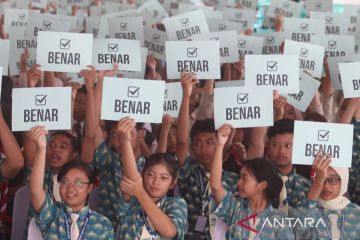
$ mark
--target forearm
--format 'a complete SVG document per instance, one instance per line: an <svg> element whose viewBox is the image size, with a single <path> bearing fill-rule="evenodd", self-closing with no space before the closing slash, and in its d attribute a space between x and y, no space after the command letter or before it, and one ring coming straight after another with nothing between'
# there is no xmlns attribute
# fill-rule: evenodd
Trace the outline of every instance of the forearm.
<svg viewBox="0 0 360 240"><path fill-rule="evenodd" d="M90 139L94 139L96 134L96 129L97 125L96 123L95 104L95 97L94 90L92 87L91 89L87 89L87 99L85 115L85 135Z"/></svg>
<svg viewBox="0 0 360 240"><path fill-rule="evenodd" d="M317 201L319 198L322 190L323 184L324 186L324 181L315 181L309 191L307 196L308 200L310 200Z"/></svg>
<svg viewBox="0 0 360 240"><path fill-rule="evenodd" d="M158 153L165 153L167 148L167 140L170 130L170 128L169 128L163 124L162 124L159 138L159 142L156 151Z"/></svg>
<svg viewBox="0 0 360 240"><path fill-rule="evenodd" d="M350 99L348 105L342 115L339 116L339 123L349 124L357 109L357 103L356 99Z"/></svg>
<svg viewBox="0 0 360 240"><path fill-rule="evenodd" d="M219 204L222 200L225 194L224 187L223 189L222 182L222 155L224 146L219 144L217 145L215 152L213 162L210 173L210 185L212 192L213 192L216 203Z"/></svg>
<svg viewBox="0 0 360 240"><path fill-rule="evenodd" d="M141 177L138 171L137 170L136 162L132 148L131 143L128 141L121 144L121 151L122 155L121 159L122 159L123 168L124 176L128 177L131 180L135 181L137 180Z"/></svg>
<svg viewBox="0 0 360 240"><path fill-rule="evenodd" d="M141 195L141 196L137 198L143 209L150 220L152 225L155 229L160 235L161 237L166 238L171 238L175 237L177 232L176 227L172 221L155 203L150 197L144 189Z"/></svg>
<svg viewBox="0 0 360 240"><path fill-rule="evenodd" d="M181 167L184 165L188 150L189 138L189 110L190 96L183 96L183 97L179 113L178 122L178 130L176 136L177 136L176 149L176 155L179 162L179 166Z"/></svg>
<svg viewBox="0 0 360 240"><path fill-rule="evenodd" d="M226 81L230 81L231 79L231 67L230 63L224 63L223 67L224 71L223 77L222 80Z"/></svg>
<svg viewBox="0 0 360 240"><path fill-rule="evenodd" d="M255 127L257 128L252 128L250 144L247 151L247 158L250 159L261 157L264 155L265 142L265 138L267 130L267 128L265 127Z"/></svg>
<svg viewBox="0 0 360 240"><path fill-rule="evenodd" d="M37 149L35 156L35 160L33 165L32 172L30 178L30 189L32 206L36 212L40 212L42 206L45 200L46 196L45 192L43 189L44 180L45 166L45 158L46 150L44 149Z"/></svg>

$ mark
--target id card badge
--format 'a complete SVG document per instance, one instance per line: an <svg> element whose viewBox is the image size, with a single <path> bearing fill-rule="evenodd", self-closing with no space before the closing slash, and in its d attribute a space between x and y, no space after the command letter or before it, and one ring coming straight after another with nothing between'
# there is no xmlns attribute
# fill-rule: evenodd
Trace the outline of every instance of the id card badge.
<svg viewBox="0 0 360 240"><path fill-rule="evenodd" d="M211 213L210 215L209 213L209 220L210 234L212 239L216 239L214 237L214 232L216 224L218 220L218 218L215 214Z"/></svg>
<svg viewBox="0 0 360 240"><path fill-rule="evenodd" d="M198 216L197 219L195 227L195 231L202 232L204 232L205 228L208 218L205 216Z"/></svg>

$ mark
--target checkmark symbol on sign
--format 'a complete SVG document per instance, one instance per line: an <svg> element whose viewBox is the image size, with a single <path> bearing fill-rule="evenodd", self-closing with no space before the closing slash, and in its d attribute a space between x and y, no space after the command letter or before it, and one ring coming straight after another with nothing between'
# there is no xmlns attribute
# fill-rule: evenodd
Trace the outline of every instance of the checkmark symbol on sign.
<svg viewBox="0 0 360 240"><path fill-rule="evenodd" d="M52 23L46 20L43 21L43 26L46 30L50 30L52 25Z"/></svg>
<svg viewBox="0 0 360 240"><path fill-rule="evenodd" d="M274 42L274 37L270 36L271 37L267 37L267 44L273 44Z"/></svg>
<svg viewBox="0 0 360 240"><path fill-rule="evenodd" d="M307 57L308 55L308 49L302 48L300 50L300 56L303 57Z"/></svg>
<svg viewBox="0 0 360 240"><path fill-rule="evenodd" d="M129 85L128 90L127 96L133 98L137 98L139 95L140 87L130 86Z"/></svg>
<svg viewBox="0 0 360 240"><path fill-rule="evenodd" d="M336 49L337 41L333 40L330 40L328 43L328 48L331 49Z"/></svg>
<svg viewBox="0 0 360 240"><path fill-rule="evenodd" d="M237 103L240 104L244 104L248 103L248 93L240 93L238 94L237 95Z"/></svg>
<svg viewBox="0 0 360 240"><path fill-rule="evenodd" d="M329 139L330 132L327 130L318 130L318 140L321 141L328 141Z"/></svg>
<svg viewBox="0 0 360 240"><path fill-rule="evenodd" d="M127 30L127 23L120 23L121 30L123 31Z"/></svg>
<svg viewBox="0 0 360 240"><path fill-rule="evenodd" d="M70 44L71 40L67 39L60 39L60 49L68 49L70 48Z"/></svg>
<svg viewBox="0 0 360 240"><path fill-rule="evenodd" d="M245 48L246 46L246 41L244 40L239 40L238 43L238 47L241 48Z"/></svg>
<svg viewBox="0 0 360 240"><path fill-rule="evenodd" d="M227 26L223 24L220 24L219 27L219 31L222 31L226 30Z"/></svg>
<svg viewBox="0 0 360 240"><path fill-rule="evenodd" d="M327 24L332 24L333 22L333 17L327 16L325 19Z"/></svg>
<svg viewBox="0 0 360 240"><path fill-rule="evenodd" d="M274 61L268 61L267 64L267 70L270 71L277 71L278 62Z"/></svg>
<svg viewBox="0 0 360 240"><path fill-rule="evenodd" d="M42 106L46 105L46 101L47 95L36 95L35 98L35 105L38 106Z"/></svg>
<svg viewBox="0 0 360 240"><path fill-rule="evenodd" d="M300 30L303 31L308 31L308 26L310 26L306 23L302 23L300 26Z"/></svg>
<svg viewBox="0 0 360 240"><path fill-rule="evenodd" d="M181 18L181 23L183 27L189 26L190 22L189 24L189 19L187 18L183 18L182 20Z"/></svg>
<svg viewBox="0 0 360 240"><path fill-rule="evenodd" d="M117 52L118 50L118 44L109 44L108 46L108 50L111 52Z"/></svg>
<svg viewBox="0 0 360 240"><path fill-rule="evenodd" d="M152 40L155 42L158 42L160 38L160 35L155 33L153 36Z"/></svg>
<svg viewBox="0 0 360 240"><path fill-rule="evenodd" d="M168 89L165 89L164 97L165 99L168 98Z"/></svg>
<svg viewBox="0 0 360 240"><path fill-rule="evenodd" d="M187 57L192 57L190 58L194 57L197 57L197 52L198 48L193 48L195 47L191 48L187 48Z"/></svg>

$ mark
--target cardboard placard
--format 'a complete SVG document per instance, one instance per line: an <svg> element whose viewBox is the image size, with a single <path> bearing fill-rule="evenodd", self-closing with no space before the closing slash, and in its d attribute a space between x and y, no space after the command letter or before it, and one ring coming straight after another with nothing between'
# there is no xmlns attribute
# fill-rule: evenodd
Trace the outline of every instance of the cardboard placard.
<svg viewBox="0 0 360 240"><path fill-rule="evenodd" d="M333 0L306 0L304 3L304 5L306 9L309 13L311 11L326 12L332 12L333 10Z"/></svg>
<svg viewBox="0 0 360 240"><path fill-rule="evenodd" d="M245 55L245 72L246 86L253 89L264 88L272 90L277 90L281 93L297 93L299 90L299 61L297 55Z"/></svg>
<svg viewBox="0 0 360 240"><path fill-rule="evenodd" d="M40 64L43 71L70 72L78 72L86 68L86 66L92 64L92 60L93 38L92 34L76 33L43 32L40 32L38 38L38 45L36 59L38 64Z"/></svg>
<svg viewBox="0 0 360 240"><path fill-rule="evenodd" d="M354 36L336 35L314 35L312 36L311 37L311 43L319 45L324 47L325 49L325 55L330 58L333 57L342 57L351 56L355 54L355 40Z"/></svg>
<svg viewBox="0 0 360 240"><path fill-rule="evenodd" d="M181 14L192 11L198 10L202 10L204 13L206 17L212 17L214 14L214 8L211 6L202 6L191 4L180 2L179 1L177 12L177 14Z"/></svg>
<svg viewBox="0 0 360 240"><path fill-rule="evenodd" d="M256 12L255 10L247 9L226 8L225 8L223 10L223 19L229 21L238 23L241 25L242 29L253 29L254 24L256 19Z"/></svg>
<svg viewBox="0 0 360 240"><path fill-rule="evenodd" d="M328 60L330 75L331 80L333 89L336 90L342 90L342 82L340 76L339 63L345 63L349 62L360 61L360 56L358 55L351 55L353 56L343 57L338 57L328 58Z"/></svg>
<svg viewBox="0 0 360 240"><path fill-rule="evenodd" d="M25 9L17 9L7 8L6 10L5 8L4 23L4 32L9 34L10 28L19 28L24 27L27 25L27 21L28 15L29 10Z"/></svg>
<svg viewBox="0 0 360 240"><path fill-rule="evenodd" d="M182 95L183 95L181 84L180 82L175 82L177 83L169 83L165 84L164 101L163 107L164 113L165 114L169 114L171 117L176 118L178 117L182 99Z"/></svg>
<svg viewBox="0 0 360 240"><path fill-rule="evenodd" d="M239 57L242 57L246 55L262 54L264 42L264 38L260 37L250 36L242 35L238 35L238 41L237 41Z"/></svg>
<svg viewBox="0 0 360 240"><path fill-rule="evenodd" d="M162 123L164 95L162 94L153 94L156 93L165 93L165 82L163 81L143 80L119 78L114 78L104 77L101 113L101 119L108 120L118 120L126 116L130 116L138 122L158 123Z"/></svg>
<svg viewBox="0 0 360 240"><path fill-rule="evenodd" d="M192 38L192 36L209 32L209 28L204 14L202 10L197 10L175 16L166 18L161 21L165 26L166 32L169 40L188 40Z"/></svg>
<svg viewBox="0 0 360 240"><path fill-rule="evenodd" d="M168 41L165 43L166 49L167 71L167 75L168 79L180 79L181 73L186 70L197 73L198 79L220 79L220 64L219 41Z"/></svg>
<svg viewBox="0 0 360 240"><path fill-rule="evenodd" d="M71 24L68 22L59 19L57 16L48 14L42 14L34 12L29 12L28 16L28 20L26 28L26 34L25 36L31 39L36 39L40 31L61 32L69 32Z"/></svg>
<svg viewBox="0 0 360 240"><path fill-rule="evenodd" d="M144 3L144 4L140 6L137 10L139 12L145 13L145 15L144 19L146 23L146 25L150 25L158 23L161 19L167 15L165 8L160 4L158 0L149 0Z"/></svg>
<svg viewBox="0 0 360 240"><path fill-rule="evenodd" d="M349 17L350 21L350 28L355 27L357 26L355 25L359 22L360 18L359 16L360 14L360 4L344 4L344 14Z"/></svg>
<svg viewBox="0 0 360 240"><path fill-rule="evenodd" d="M360 65L360 62L351 62L347 63L339 63L339 69L341 77L342 87L345 99L346 98L351 98L360 97L360 75L358 71L354 71L355 69L359 69Z"/></svg>
<svg viewBox="0 0 360 240"><path fill-rule="evenodd" d="M86 27L85 28L85 32L88 33L93 34L93 38L96 39L98 36L100 24L101 18L99 17L86 17L85 20L86 24L85 22Z"/></svg>
<svg viewBox="0 0 360 240"><path fill-rule="evenodd" d="M297 54L299 57L300 69L305 70L310 73L313 77L317 78L321 78L323 69L324 47L307 43L298 42L289 40L285 40L284 55L290 55Z"/></svg>
<svg viewBox="0 0 360 240"><path fill-rule="evenodd" d="M46 130L64 130L71 129L71 87L47 87L43 88L14 88L12 95L13 99L12 112L12 131L28 131L33 127L39 125L45 126Z"/></svg>
<svg viewBox="0 0 360 240"><path fill-rule="evenodd" d="M339 167L351 167L353 142L353 125L351 124L323 123L306 121L295 121L292 157L292 164L313 165L316 154L320 151L330 155L332 160L330 166Z"/></svg>
<svg viewBox="0 0 360 240"><path fill-rule="evenodd" d="M325 34L334 35L347 35L348 33L348 28L350 24L350 19L345 16L344 14L338 13L321 12L317 12L311 11L310 14L310 18L319 19L324 19L325 21Z"/></svg>
<svg viewBox="0 0 360 240"><path fill-rule="evenodd" d="M307 74L301 71L300 76L299 87L299 91L298 93L283 95L287 98L287 102L296 108L303 112L305 112L308 107L310 104L320 85L320 81L316 80Z"/></svg>
<svg viewBox="0 0 360 240"><path fill-rule="evenodd" d="M152 28L146 28L148 27L144 28L144 34L145 38L144 45L148 50L149 54L160 60L165 60L165 41L167 41L167 36L166 32L162 31Z"/></svg>
<svg viewBox="0 0 360 240"><path fill-rule="evenodd" d="M45 9L47 7L48 1L49 0L30 0L32 6L36 8L38 8Z"/></svg>
<svg viewBox="0 0 360 240"><path fill-rule="evenodd" d="M232 22L227 20L212 18L207 18L208 25L210 30L210 32L214 32L233 31L237 31L239 34L245 31L245 29L243 29L241 24L236 22Z"/></svg>
<svg viewBox="0 0 360 240"><path fill-rule="evenodd" d="M278 54L282 54L280 50L281 45L284 41L285 37L285 34L282 32L266 32L262 33L257 33L252 35L256 36L265 38L264 39L264 42L262 54L273 54L271 55Z"/></svg>
<svg viewBox="0 0 360 240"><path fill-rule="evenodd" d="M219 41L220 49L219 48L220 54L220 59L221 63L231 63L239 61L238 53L237 52L238 48L236 44L237 40L237 33L234 31L225 31L223 32L211 32L206 34L194 36L193 40L200 40Z"/></svg>
<svg viewBox="0 0 360 240"><path fill-rule="evenodd" d="M283 30L286 36L286 38L294 41L303 42L311 42L311 35L318 34L325 34L325 20L321 19L316 19L294 18L285 18L284 21L284 30Z"/></svg>
<svg viewBox="0 0 360 240"><path fill-rule="evenodd" d="M142 17L125 17L123 18L112 18L108 19L108 25L109 29L108 30L111 38L125 39L130 40L140 40L141 44L142 47L144 42L144 37L143 22Z"/></svg>
<svg viewBox="0 0 360 240"><path fill-rule="evenodd" d="M96 69L97 70L109 70L113 68L113 64L116 63L119 65L119 69L130 71L141 71L141 58L140 41L136 40L112 39L96 39L93 41L92 58L92 62Z"/></svg>
<svg viewBox="0 0 360 240"><path fill-rule="evenodd" d="M269 126L273 126L273 100L272 91L267 89L252 89L244 87L226 87L222 88L214 88L214 113L215 127L216 129L220 128L223 124L227 123L231 124L235 128Z"/></svg>
<svg viewBox="0 0 360 240"><path fill-rule="evenodd" d="M291 1L289 0L272 0L266 13L266 16L271 18L275 18L277 15L282 14L287 17L300 17L300 13L302 8L302 6L300 3Z"/></svg>
<svg viewBox="0 0 360 240"><path fill-rule="evenodd" d="M10 45L10 40L0 39L0 50L2 57L0 57L0 66L3 68L2 73L5 76L9 75L8 74L9 61Z"/></svg>
<svg viewBox="0 0 360 240"><path fill-rule="evenodd" d="M120 74L121 74L123 78L143 79L145 78L146 63L148 50L145 48L141 47L141 71L124 71L120 70L119 73Z"/></svg>

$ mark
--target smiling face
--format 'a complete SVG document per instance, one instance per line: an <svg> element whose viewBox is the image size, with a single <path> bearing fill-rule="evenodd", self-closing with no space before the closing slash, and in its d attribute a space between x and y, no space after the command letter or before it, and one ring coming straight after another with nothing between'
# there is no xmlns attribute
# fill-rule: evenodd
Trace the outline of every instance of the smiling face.
<svg viewBox="0 0 360 240"><path fill-rule="evenodd" d="M164 163L158 163L148 168L144 171L143 178L143 182L144 188L151 198L155 200L156 201L167 195L167 192L171 189L176 185L176 180L173 179L167 167Z"/></svg>
<svg viewBox="0 0 360 240"><path fill-rule="evenodd" d="M68 206L75 212L80 211L85 205L88 195L93 189L93 184L89 184L89 179L85 173L81 170L76 168L72 168L63 177L60 182L60 195L62 199L66 204Z"/></svg>
<svg viewBox="0 0 360 240"><path fill-rule="evenodd" d="M329 167L328 170L327 179L324 184L322 189L320 197L325 200L330 200L335 198L339 196L341 189L341 180L339 176L333 168Z"/></svg>
<svg viewBox="0 0 360 240"><path fill-rule="evenodd" d="M206 167L210 167L216 148L217 142L216 134L215 133L203 132L199 132L199 133L195 135L192 141L191 146L194 157L197 162L205 166Z"/></svg>
<svg viewBox="0 0 360 240"><path fill-rule="evenodd" d="M77 152L72 148L70 139L66 136L61 134L55 134L51 139L47 147L46 156L46 158L52 169L56 171L56 170L60 170L61 167L67 162L76 158L77 154Z"/></svg>

